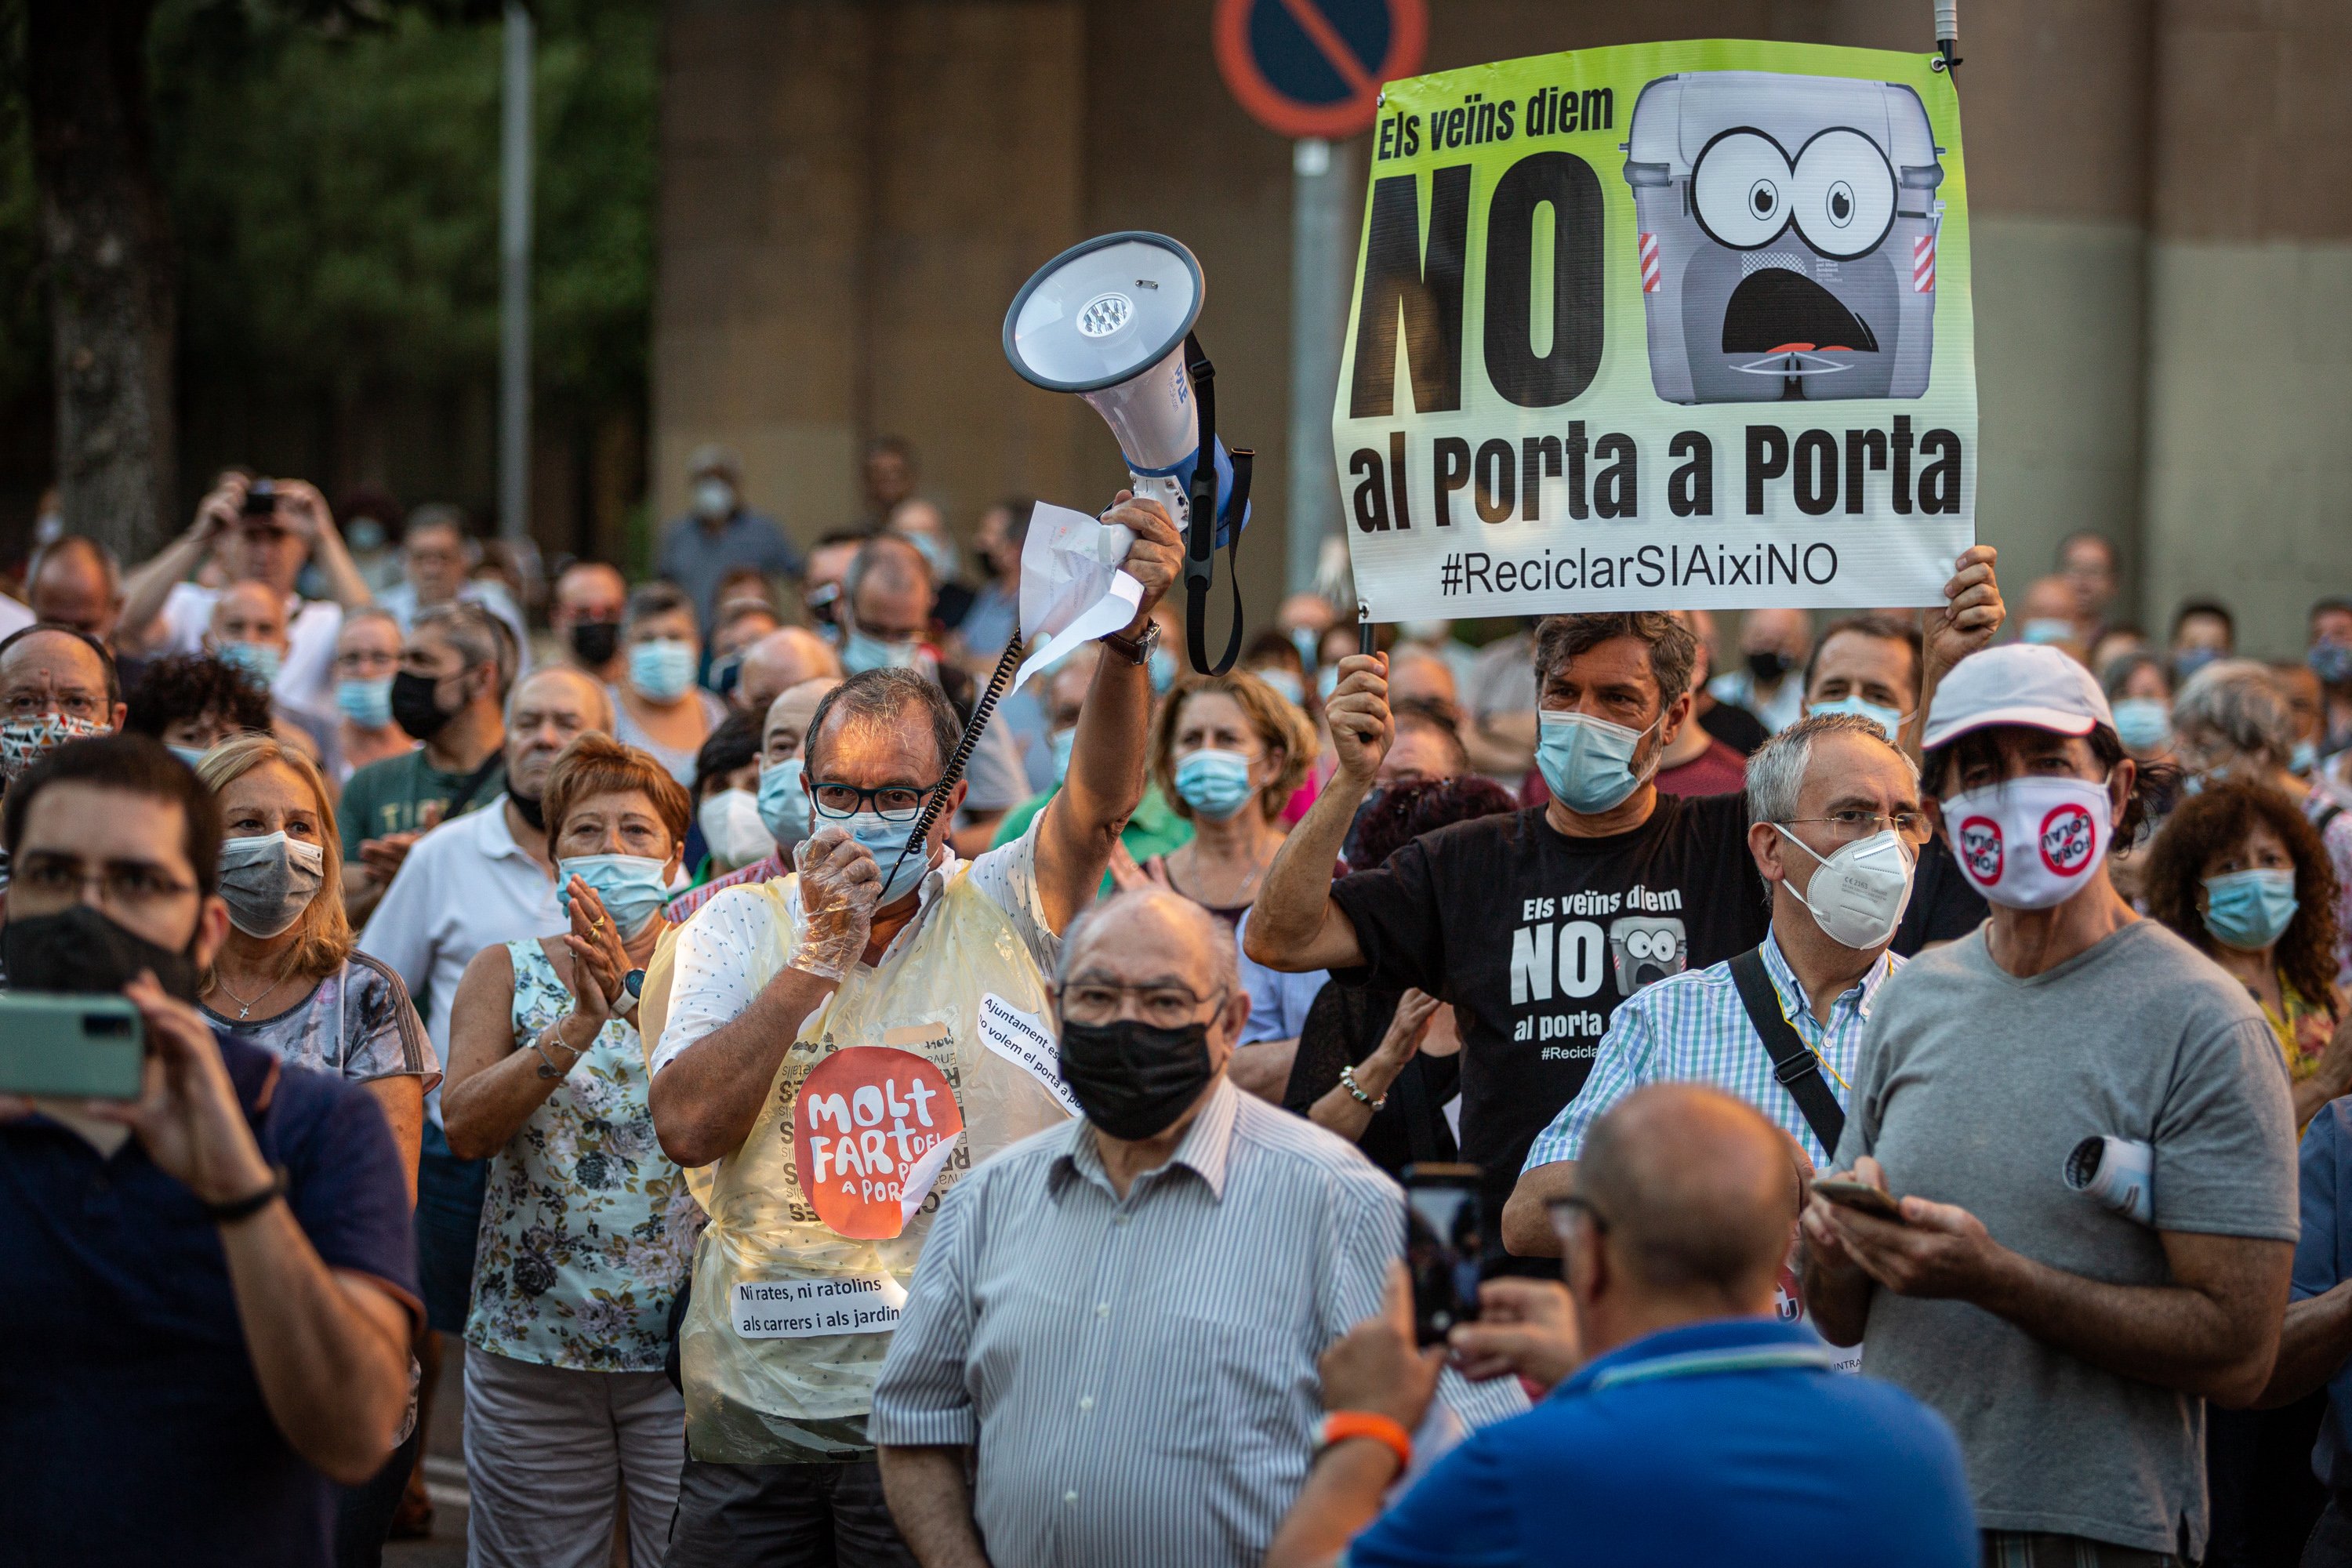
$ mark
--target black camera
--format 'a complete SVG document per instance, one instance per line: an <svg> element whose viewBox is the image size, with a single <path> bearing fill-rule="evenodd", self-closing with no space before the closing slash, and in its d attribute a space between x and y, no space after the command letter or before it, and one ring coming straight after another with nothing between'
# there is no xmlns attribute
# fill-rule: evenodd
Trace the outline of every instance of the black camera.
<svg viewBox="0 0 2352 1568"><path fill-rule="evenodd" d="M268 479L256 479L248 487L242 508L242 515L247 517L273 515L278 509L278 496L273 481Z"/></svg>

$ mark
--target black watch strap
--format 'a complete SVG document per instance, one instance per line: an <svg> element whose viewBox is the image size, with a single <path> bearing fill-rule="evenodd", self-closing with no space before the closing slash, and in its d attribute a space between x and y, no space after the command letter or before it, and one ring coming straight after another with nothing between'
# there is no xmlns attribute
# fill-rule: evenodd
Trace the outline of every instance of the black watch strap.
<svg viewBox="0 0 2352 1568"><path fill-rule="evenodd" d="M284 1164L271 1166L272 1178L265 1187L247 1196L219 1204L207 1203L203 1205L206 1216L216 1225L231 1224L251 1216L285 1194L289 1188L289 1173Z"/></svg>

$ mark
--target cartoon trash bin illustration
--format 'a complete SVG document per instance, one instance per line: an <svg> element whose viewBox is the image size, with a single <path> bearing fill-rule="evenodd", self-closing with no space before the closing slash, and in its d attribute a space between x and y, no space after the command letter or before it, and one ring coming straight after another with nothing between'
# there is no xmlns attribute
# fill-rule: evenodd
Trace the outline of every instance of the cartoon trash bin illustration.
<svg viewBox="0 0 2352 1568"><path fill-rule="evenodd" d="M1681 405L1790 399L1917 398L1927 393L1932 363L1936 246L1943 205L1935 196L1944 174L1925 106L1911 87L1866 79L1723 70L1661 77L1642 89L1630 125L1624 176L1635 195L1639 268L1654 386L1661 399Z"/></svg>

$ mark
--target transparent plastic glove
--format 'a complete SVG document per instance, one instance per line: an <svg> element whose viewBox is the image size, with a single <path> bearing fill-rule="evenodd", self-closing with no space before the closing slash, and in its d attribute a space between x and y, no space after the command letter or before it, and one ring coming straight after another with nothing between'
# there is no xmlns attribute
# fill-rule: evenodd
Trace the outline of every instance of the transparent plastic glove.
<svg viewBox="0 0 2352 1568"><path fill-rule="evenodd" d="M870 924L882 885L880 870L871 852L839 826L824 826L794 851L803 922L801 940L789 966L821 978L840 981L859 959L868 943Z"/></svg>

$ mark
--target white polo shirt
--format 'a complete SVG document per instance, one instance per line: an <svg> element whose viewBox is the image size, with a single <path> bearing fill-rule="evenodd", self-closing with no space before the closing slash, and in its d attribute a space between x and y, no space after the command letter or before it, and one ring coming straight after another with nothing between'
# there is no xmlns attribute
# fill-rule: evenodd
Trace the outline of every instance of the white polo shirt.
<svg viewBox="0 0 2352 1568"><path fill-rule="evenodd" d="M394 971L424 1006L428 1033L443 1063L450 1060L449 1028L455 994L467 963L484 948L516 939L553 934L569 928L558 902L556 882L515 840L504 817L505 794L485 806L435 827L414 846L357 941L359 949ZM430 1109L438 1122L437 1094Z"/></svg>

